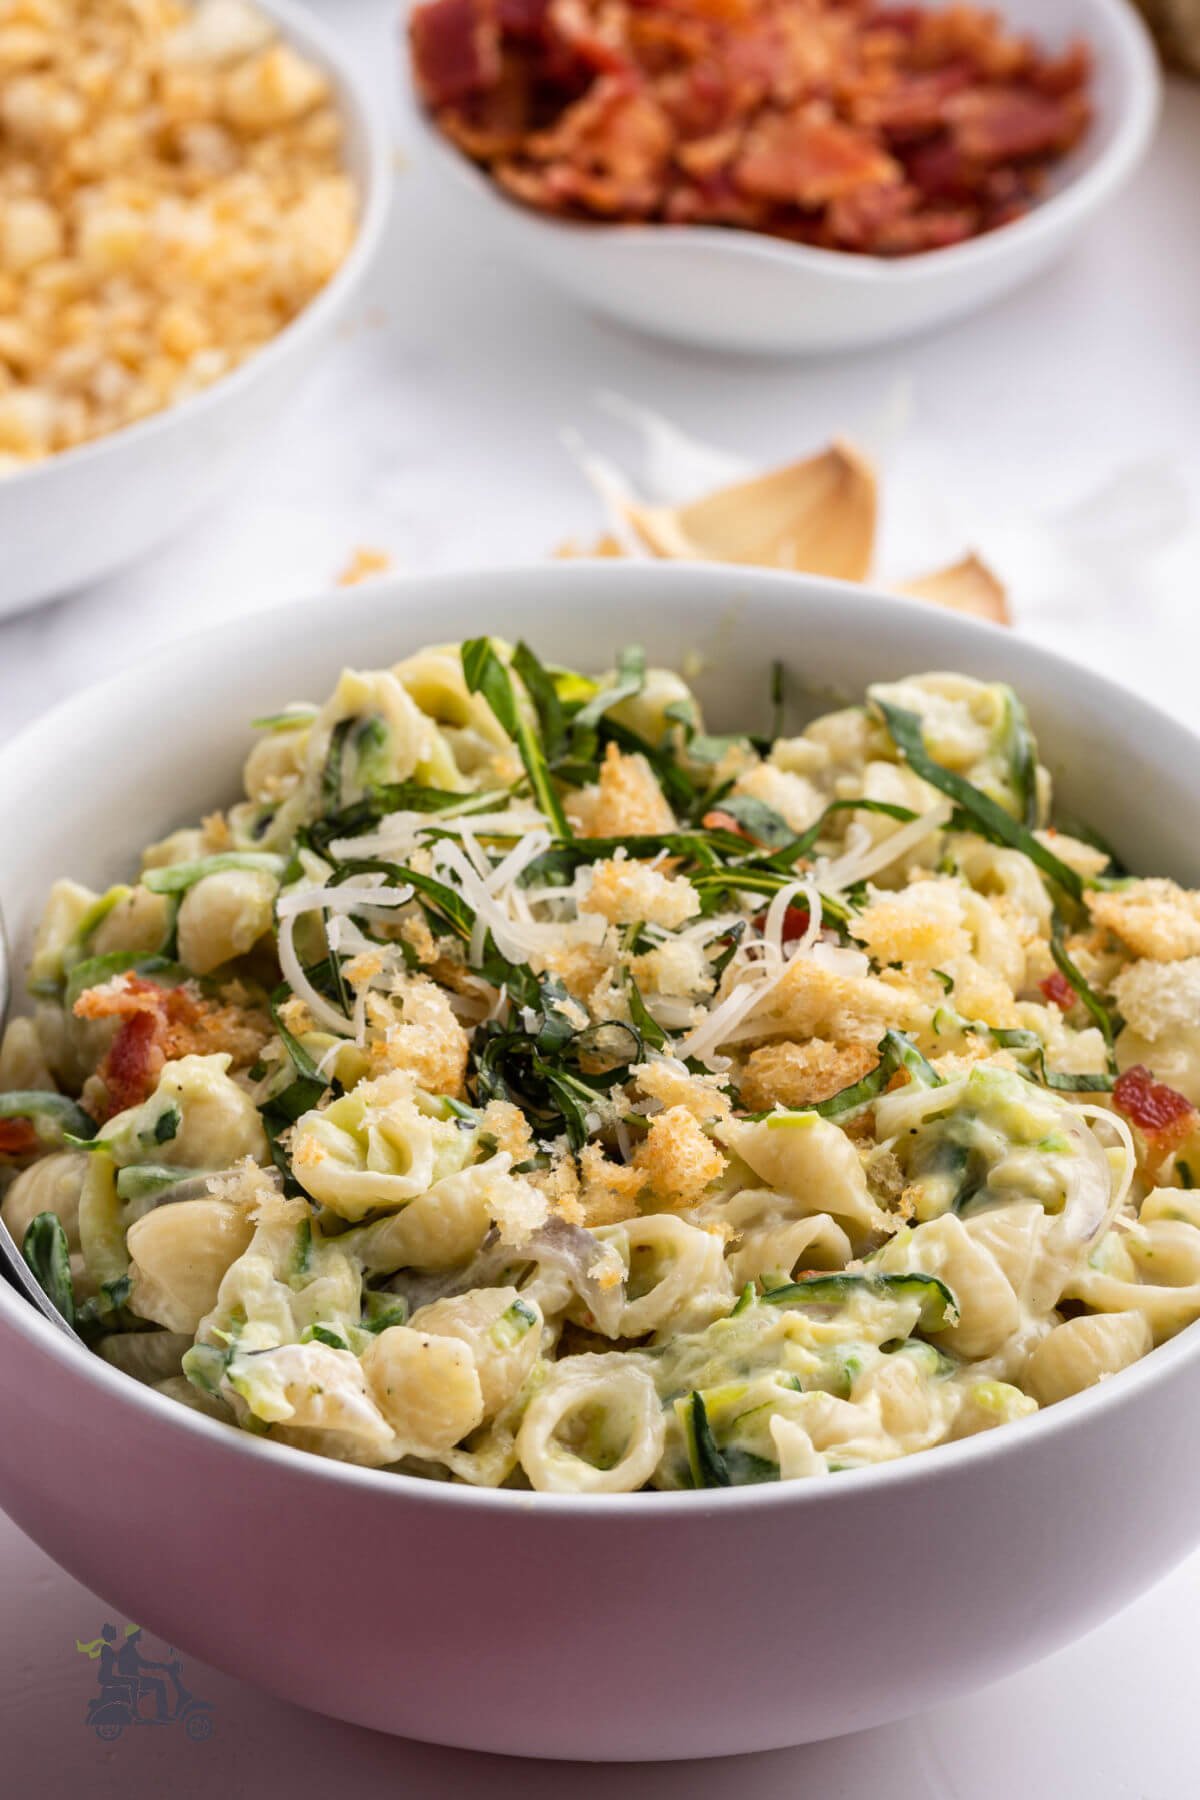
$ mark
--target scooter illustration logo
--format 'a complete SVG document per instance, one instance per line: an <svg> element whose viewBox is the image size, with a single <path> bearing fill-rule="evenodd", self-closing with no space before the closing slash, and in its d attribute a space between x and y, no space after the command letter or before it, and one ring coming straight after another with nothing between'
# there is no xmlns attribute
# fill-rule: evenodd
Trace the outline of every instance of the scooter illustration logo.
<svg viewBox="0 0 1200 1800"><path fill-rule="evenodd" d="M192 1695L182 1681L182 1661L171 1651L166 1661L153 1661L141 1655L141 1627L127 1624L121 1641L115 1625L105 1622L99 1638L87 1644L76 1639L76 1650L98 1664L99 1692L89 1700L84 1722L104 1741L114 1741L129 1727L181 1724L188 1738L199 1741L210 1737L213 1727L211 1704Z"/></svg>

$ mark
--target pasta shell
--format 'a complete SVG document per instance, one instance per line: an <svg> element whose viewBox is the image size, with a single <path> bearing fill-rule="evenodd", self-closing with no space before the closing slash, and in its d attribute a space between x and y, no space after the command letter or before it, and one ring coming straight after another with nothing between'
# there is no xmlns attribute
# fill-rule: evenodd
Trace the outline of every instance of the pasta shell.
<svg viewBox="0 0 1200 1800"><path fill-rule="evenodd" d="M1012 624L1005 588L979 557L972 553L952 565L898 586L897 591L906 596L921 599L987 621L1004 625Z"/></svg>
<svg viewBox="0 0 1200 1800"><path fill-rule="evenodd" d="M877 509L876 479L871 465L848 444L836 442L820 454L724 488L680 507L650 507L629 503L626 510L631 523L656 556L745 564L816 573L854 581L864 581L871 565Z"/></svg>

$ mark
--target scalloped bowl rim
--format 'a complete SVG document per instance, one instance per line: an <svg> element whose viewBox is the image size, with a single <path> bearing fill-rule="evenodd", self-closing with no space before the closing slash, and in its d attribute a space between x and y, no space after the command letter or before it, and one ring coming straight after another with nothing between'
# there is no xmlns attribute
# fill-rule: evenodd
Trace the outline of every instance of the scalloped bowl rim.
<svg viewBox="0 0 1200 1800"><path fill-rule="evenodd" d="M561 1516L624 1519L677 1513L694 1516L697 1509L835 1505L845 1491L936 1482L941 1471L1020 1456L1023 1446L1053 1436L1068 1437L1108 1410L1122 1407L1183 1363L1200 1361L1200 1322L1193 1324L1125 1370L1076 1395L990 1431L870 1467L842 1471L834 1483L799 1480L721 1490L638 1493L591 1496L475 1487L363 1467L268 1442L190 1409L117 1370L43 1318L6 1282L0 1279L0 1319L27 1333L49 1358L75 1368L84 1384L95 1383L119 1403L146 1409L168 1429L197 1434L233 1456L265 1459L301 1479L395 1492L398 1504L412 1500L463 1507L546 1512ZM698 563L632 565L580 558L571 564L504 565L476 571L383 578L348 601L344 590L329 590L248 616L238 626L276 636L285 618L298 627L335 607L343 614L392 602L402 622L409 590L421 594L427 609L439 589L450 593L518 581L528 590L543 585L551 594L581 568L616 589L636 571L682 572L709 584L731 578L765 594L774 591L863 612L865 622L882 602L893 616L929 619L929 604L838 580ZM0 776L8 759L41 736L51 738L79 705L127 695L130 678L149 679L187 656L214 663L213 650L229 633L228 621L169 643L120 673L90 685L61 702L0 747ZM1135 707L1200 757L1200 736L1129 689L1029 640L1017 640L1025 653L1067 677L1084 673L1100 698ZM956 614L946 614L940 624L964 643L1008 638L999 627Z"/></svg>
<svg viewBox="0 0 1200 1800"><path fill-rule="evenodd" d="M440 164L508 220L531 235L543 232L632 254L649 249L724 254L797 272L887 288L915 284L941 271L947 274L1008 257L1023 246L1055 233L1094 211L1130 174L1148 146L1159 116L1163 91L1162 74L1147 26L1126 0L1083 0L1105 20L1128 74L1130 91L1126 108L1114 120L1111 140L1091 164L1074 174L1017 220L954 245L891 258L800 244L745 228L682 224L591 221L545 214L511 196L441 133L413 86L411 116L422 139Z"/></svg>
<svg viewBox="0 0 1200 1800"><path fill-rule="evenodd" d="M62 472L76 470L119 448L147 444L156 436L180 429L245 388L282 358L300 347L302 338L321 328L329 315L339 312L370 267L385 227L391 202L391 145L382 109L326 21L290 0L253 0L253 4L278 27L280 36L315 59L331 79L338 110L361 141L363 167L358 181L359 207L354 238L345 258L321 289L268 340L249 354L238 366L195 393L137 420L0 476L0 490L6 496L40 480L47 484Z"/></svg>

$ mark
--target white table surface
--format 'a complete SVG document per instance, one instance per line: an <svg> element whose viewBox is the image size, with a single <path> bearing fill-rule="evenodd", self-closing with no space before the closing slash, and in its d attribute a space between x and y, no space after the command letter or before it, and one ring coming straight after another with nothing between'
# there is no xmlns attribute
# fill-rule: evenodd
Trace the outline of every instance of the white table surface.
<svg viewBox="0 0 1200 1800"><path fill-rule="evenodd" d="M386 550L397 568L446 568L539 558L565 536L597 529L599 510L560 443L560 428L573 425L605 453L630 456L634 439L596 401L605 389L634 397L735 454L765 463L817 448L835 433L859 434L882 458L885 498L880 569L900 577L981 547L1010 581L1019 629L1096 664L1195 722L1200 625L1200 87L1173 83L1156 149L1131 190L1066 261L990 312L909 345L811 364L713 358L645 341L589 317L489 255L433 210L393 93L395 9L387 0L321 0L389 98L395 118L399 173L393 230L368 298L235 493L150 559L91 589L0 625L0 735L147 646L326 585L361 544ZM1184 1800L1200 1791L1200 1714L1191 1691L1200 1643L1200 1556L1106 1628L1042 1665L966 1701L853 1739L731 1762L617 1769L519 1765L387 1739L308 1715L186 1660L188 1687L214 1704L214 1737L194 1744L175 1726L141 1729L105 1746L82 1723L96 1668L74 1649L113 1615L0 1517L0 1792L12 1799L121 1795L123 1800L310 1793L540 1795L683 1797L957 1800Z"/></svg>

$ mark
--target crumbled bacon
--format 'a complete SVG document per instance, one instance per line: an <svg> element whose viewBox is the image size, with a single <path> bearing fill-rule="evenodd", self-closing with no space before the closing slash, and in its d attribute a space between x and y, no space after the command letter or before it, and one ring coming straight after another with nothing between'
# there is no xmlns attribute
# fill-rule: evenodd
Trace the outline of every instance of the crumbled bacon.
<svg viewBox="0 0 1200 1800"><path fill-rule="evenodd" d="M826 107L815 105L803 112L769 115L748 130L733 169L734 184L754 198L810 210L822 207L863 187L896 182L899 171L893 159L861 133L831 117Z"/></svg>
<svg viewBox="0 0 1200 1800"><path fill-rule="evenodd" d="M787 944L802 939L809 928L811 915L808 908L791 905L785 911L781 934L783 943Z"/></svg>
<svg viewBox="0 0 1200 1800"><path fill-rule="evenodd" d="M1038 195L1048 167L1077 142L1088 124L1089 54L1078 44L1050 57L974 6L873 6L869 0L422 0L411 15L410 42L418 89L442 130L514 197L535 208L576 218L722 224L843 250L894 257L951 244L1019 217Z"/></svg>
<svg viewBox="0 0 1200 1800"><path fill-rule="evenodd" d="M30 1120L15 1117L0 1119L0 1156L19 1157L33 1154L41 1148L38 1132Z"/></svg>
<svg viewBox="0 0 1200 1800"><path fill-rule="evenodd" d="M707 830L721 830L752 843L756 841L749 830L733 815L719 808L713 808L703 816L702 825Z"/></svg>
<svg viewBox="0 0 1200 1800"><path fill-rule="evenodd" d="M803 938L809 927L810 921L809 908L793 904L788 906L785 912L781 930L781 937L784 944L796 942ZM755 927L761 932L766 926L767 912L765 908L754 918Z"/></svg>
<svg viewBox="0 0 1200 1800"><path fill-rule="evenodd" d="M161 1019L157 1013L138 1010L124 1020L98 1070L106 1095L103 1116L107 1118L142 1103L152 1091L167 1059L161 1040Z"/></svg>
<svg viewBox="0 0 1200 1800"><path fill-rule="evenodd" d="M437 0L436 4L420 8L413 16L411 27L413 55L423 94L437 105L459 102L474 94L486 92L501 76L500 24L492 14L492 9L473 0Z"/></svg>
<svg viewBox="0 0 1200 1800"><path fill-rule="evenodd" d="M235 1065L251 1063L270 1034L270 1025L259 1013L234 1001L216 1001L201 995L192 983L170 988L127 973L81 994L74 1006L75 1015L87 1020L120 1019L121 1023L96 1073L104 1089L102 1120L142 1102L152 1093L165 1062L190 1054L230 1053Z"/></svg>
<svg viewBox="0 0 1200 1800"><path fill-rule="evenodd" d="M1135 1065L1119 1076L1114 1089L1114 1101L1120 1111L1141 1130L1149 1132L1161 1131L1175 1124L1181 1119L1195 1113L1196 1109L1186 1097L1164 1083L1156 1081L1149 1069L1142 1065Z"/></svg>
<svg viewBox="0 0 1200 1800"><path fill-rule="evenodd" d="M1115 1106L1144 1139L1151 1153L1149 1161L1158 1162L1171 1153L1187 1138L1200 1119L1196 1107L1183 1094L1154 1078L1152 1072L1143 1065L1136 1065L1122 1073L1115 1084L1113 1096Z"/></svg>
<svg viewBox="0 0 1200 1800"><path fill-rule="evenodd" d="M1064 1012L1068 1012L1075 1003L1077 997L1076 992L1062 972L1057 969L1038 983L1039 988L1047 1002L1054 1005Z"/></svg>

